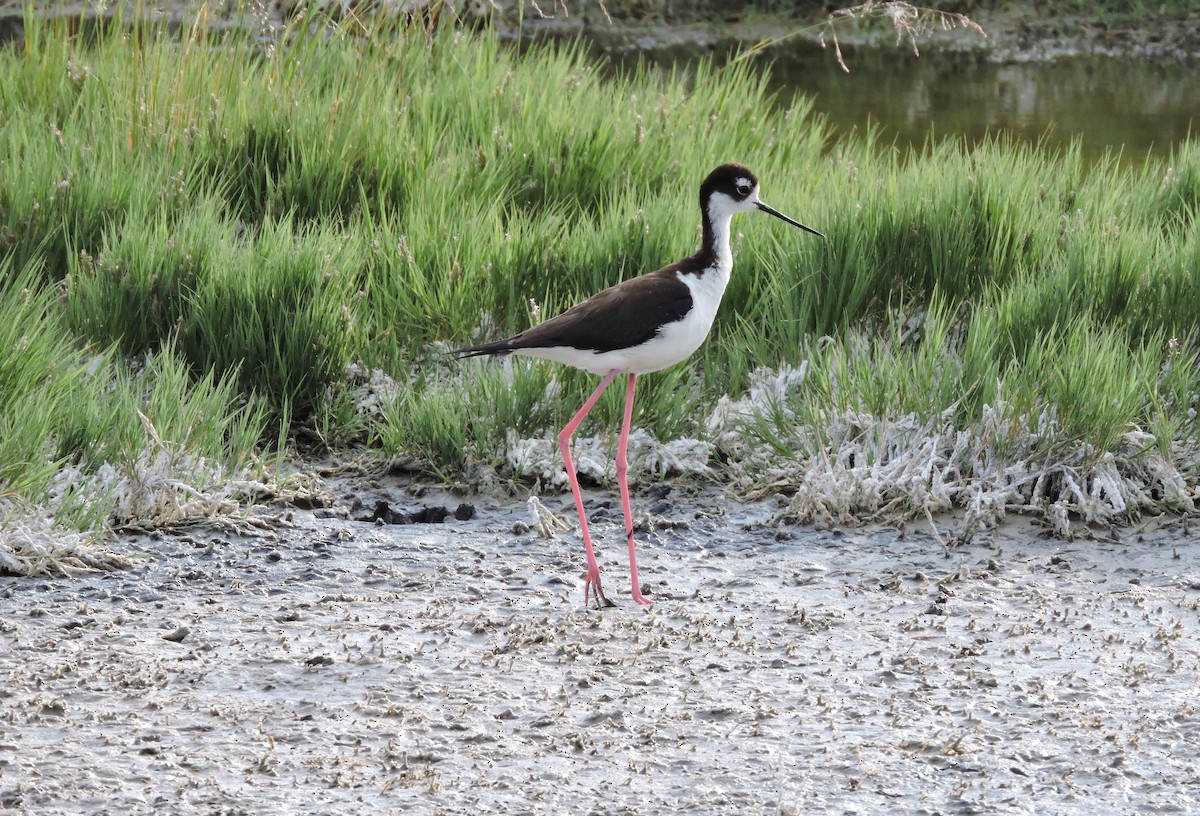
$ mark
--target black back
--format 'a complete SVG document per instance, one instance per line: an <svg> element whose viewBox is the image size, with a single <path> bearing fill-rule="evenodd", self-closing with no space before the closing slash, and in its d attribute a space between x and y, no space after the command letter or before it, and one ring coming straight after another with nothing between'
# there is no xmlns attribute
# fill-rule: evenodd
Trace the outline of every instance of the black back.
<svg viewBox="0 0 1200 816"><path fill-rule="evenodd" d="M641 345L657 335L662 326L682 319L692 307L691 292L677 274L688 261L682 261L652 273L628 280L604 290L570 309L511 338L458 351L464 355L503 354L519 349L565 347L600 352L611 351Z"/></svg>

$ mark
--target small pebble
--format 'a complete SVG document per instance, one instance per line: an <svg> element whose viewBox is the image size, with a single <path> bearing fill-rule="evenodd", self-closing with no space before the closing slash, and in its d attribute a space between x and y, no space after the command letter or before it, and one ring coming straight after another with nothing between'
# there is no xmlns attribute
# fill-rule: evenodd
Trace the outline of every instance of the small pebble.
<svg viewBox="0 0 1200 816"><path fill-rule="evenodd" d="M173 642L180 643L190 634L190 630L188 626L182 625L162 636L162 639Z"/></svg>

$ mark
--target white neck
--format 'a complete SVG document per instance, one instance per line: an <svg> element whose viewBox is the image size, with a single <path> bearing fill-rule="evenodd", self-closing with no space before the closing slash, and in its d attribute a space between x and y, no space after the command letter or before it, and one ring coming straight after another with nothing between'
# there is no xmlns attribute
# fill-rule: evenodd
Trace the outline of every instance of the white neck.
<svg viewBox="0 0 1200 816"><path fill-rule="evenodd" d="M707 242L706 248L710 250L714 258L714 262L711 268L727 283L733 264L733 257L730 243L731 233L731 224L733 213L726 207L720 206L715 199L709 203L706 214L711 233L704 235Z"/></svg>

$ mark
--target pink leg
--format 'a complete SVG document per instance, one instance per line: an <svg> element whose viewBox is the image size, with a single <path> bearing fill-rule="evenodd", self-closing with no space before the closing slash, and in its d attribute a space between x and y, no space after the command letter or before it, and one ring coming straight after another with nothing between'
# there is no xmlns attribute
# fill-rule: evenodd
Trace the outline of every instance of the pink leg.
<svg viewBox="0 0 1200 816"><path fill-rule="evenodd" d="M640 583L637 569L634 536L634 528L627 476L627 451L636 383L636 374L629 374L624 415L617 453L616 466L619 490L621 495L629 555L632 586L632 597L638 604L650 604L654 602L643 596L640 590Z"/></svg>
<svg viewBox="0 0 1200 816"><path fill-rule="evenodd" d="M609 372L577 413L558 435L559 444L574 497L588 563L587 576L585 584L585 604L586 606L588 593L593 587L598 607L610 605L601 589L599 566L594 553L582 497L570 451L571 440L575 431L616 376L616 369Z"/></svg>

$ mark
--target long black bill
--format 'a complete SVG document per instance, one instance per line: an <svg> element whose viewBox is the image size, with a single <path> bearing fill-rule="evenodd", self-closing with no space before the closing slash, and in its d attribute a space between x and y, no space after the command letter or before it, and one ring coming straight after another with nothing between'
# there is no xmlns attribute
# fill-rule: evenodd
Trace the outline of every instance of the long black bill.
<svg viewBox="0 0 1200 816"><path fill-rule="evenodd" d="M792 225L822 238L826 238L824 234L797 221L785 215L764 203L760 201L755 203L760 210L776 217Z"/></svg>

